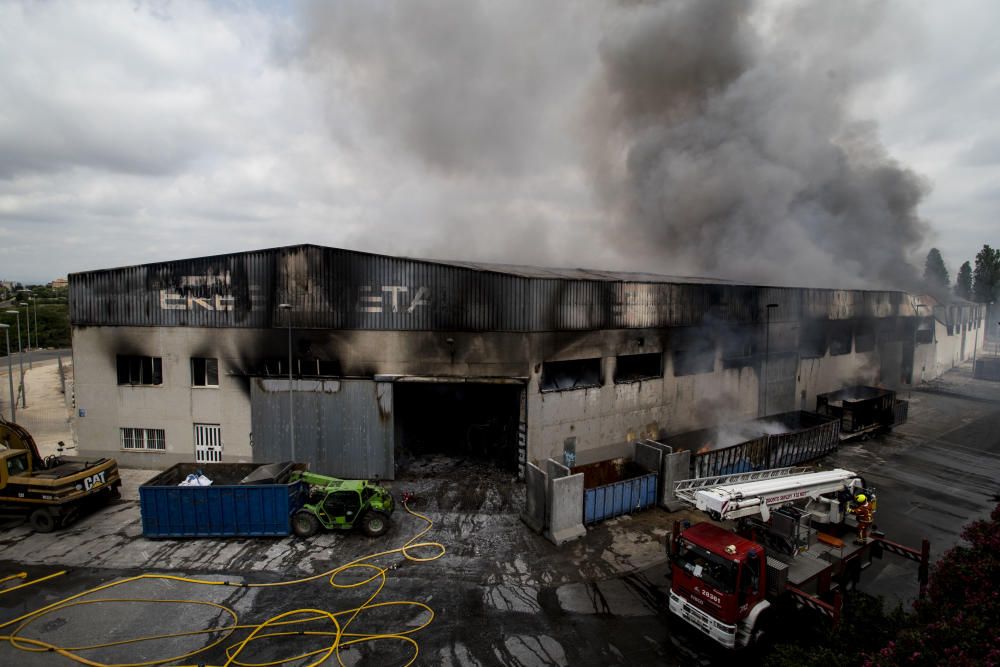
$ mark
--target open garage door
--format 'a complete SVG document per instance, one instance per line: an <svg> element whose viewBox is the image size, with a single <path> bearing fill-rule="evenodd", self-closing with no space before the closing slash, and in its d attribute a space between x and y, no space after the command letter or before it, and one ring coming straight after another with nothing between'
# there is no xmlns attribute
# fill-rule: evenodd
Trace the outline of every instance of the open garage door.
<svg viewBox="0 0 1000 667"><path fill-rule="evenodd" d="M405 465L411 460L437 454L488 463L510 472L519 472L523 437L521 433L523 384L476 383L471 381L458 383L440 382L396 382L394 388L396 454L400 464Z"/></svg>

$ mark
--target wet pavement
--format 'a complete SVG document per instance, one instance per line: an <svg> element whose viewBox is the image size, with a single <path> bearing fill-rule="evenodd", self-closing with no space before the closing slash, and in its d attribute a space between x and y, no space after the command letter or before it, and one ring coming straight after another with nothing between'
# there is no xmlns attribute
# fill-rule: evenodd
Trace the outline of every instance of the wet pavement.
<svg viewBox="0 0 1000 667"><path fill-rule="evenodd" d="M711 664L726 657L664 613L667 587L663 540L675 519L695 516L652 510L591 527L585 538L558 548L526 528L518 518L524 502L524 488L500 470L441 457L417 462L392 487L394 494L409 490L417 495L413 507L435 522L423 540L439 542L448 550L440 559L413 563L396 554L375 561L389 572L376 600L425 603L436 614L428 626L412 634L419 646L418 665L642 665ZM238 584L279 582L322 573L371 552L399 547L426 525L421 519L397 511L389 534L373 540L358 533L325 533L309 538L150 540L143 538L134 488L122 500L55 534L35 534L26 526L9 526L0 535L0 577L27 570L30 579L65 569L66 574L6 594L2 591L20 580L0 584L0 623L94 586L141 574L156 573L229 581L231 586L209 586L169 580L138 580L87 597L139 598L142 602L106 602L60 609L25 628L22 634L65 647L122 639L224 627L229 623L227 611L204 604L157 602L151 600L195 600L231 607L242 623L258 624L282 612L305 607L333 611L355 608L374 592L377 582L355 589L334 589L326 579L275 588L246 588ZM936 556L957 542L962 525L988 514L1000 492L1000 384L974 380L966 368L910 392L910 422L878 440L847 445L823 463L855 470L878 488L879 507L876 522L893 540L915 546L926 535ZM143 662L194 651L223 636L221 631L85 651L84 656L99 662ZM915 564L888 557L866 573L862 587L904 602L917 592ZM365 611L351 626L351 632L396 633L421 626L430 616L423 608L402 604ZM359 644L341 651L344 664L405 664L414 646L397 638ZM242 657L258 664L329 645L330 638L296 634L252 645ZM0 665L73 664L52 653L28 653L1 642ZM224 664L224 648L248 636L243 629L214 648L176 664Z"/></svg>

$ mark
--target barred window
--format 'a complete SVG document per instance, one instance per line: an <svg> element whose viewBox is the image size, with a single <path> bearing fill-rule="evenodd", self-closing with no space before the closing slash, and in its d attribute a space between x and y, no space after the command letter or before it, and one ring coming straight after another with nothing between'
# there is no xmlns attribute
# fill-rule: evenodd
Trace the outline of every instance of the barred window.
<svg viewBox="0 0 1000 667"><path fill-rule="evenodd" d="M120 429L121 444L122 450L140 450L165 451L165 433L164 429L157 429L124 427Z"/></svg>

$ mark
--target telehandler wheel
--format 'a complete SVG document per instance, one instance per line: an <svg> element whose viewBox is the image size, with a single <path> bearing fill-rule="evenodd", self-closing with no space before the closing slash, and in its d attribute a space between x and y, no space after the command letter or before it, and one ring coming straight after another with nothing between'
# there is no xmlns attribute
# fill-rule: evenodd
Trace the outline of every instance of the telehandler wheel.
<svg viewBox="0 0 1000 667"><path fill-rule="evenodd" d="M370 510L362 517L361 524L361 529L364 534L369 537L378 537L386 533L389 528L389 517L385 513L375 510Z"/></svg>
<svg viewBox="0 0 1000 667"><path fill-rule="evenodd" d="M57 524L56 520L52 513L46 508L38 508L31 513L29 517L29 521L34 530L41 533L48 533L53 531Z"/></svg>
<svg viewBox="0 0 1000 667"><path fill-rule="evenodd" d="M305 538L310 537L316 534L320 527L320 523L317 517L309 511L299 511L292 517L292 528L295 535Z"/></svg>

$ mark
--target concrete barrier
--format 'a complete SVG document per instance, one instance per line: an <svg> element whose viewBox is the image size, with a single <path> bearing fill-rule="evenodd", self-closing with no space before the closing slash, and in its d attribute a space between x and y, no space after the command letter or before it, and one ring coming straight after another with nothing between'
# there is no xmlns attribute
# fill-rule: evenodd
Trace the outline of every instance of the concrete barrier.
<svg viewBox="0 0 1000 667"><path fill-rule="evenodd" d="M549 478L547 505L548 528L545 535L548 539L558 546L566 542L586 535L586 530L583 524L583 508L584 474L574 474L553 479Z"/></svg>
<svg viewBox="0 0 1000 667"><path fill-rule="evenodd" d="M548 479L548 475L537 466L529 462L525 468L526 501L524 512L520 515L523 522L536 532L541 533L546 529L546 502Z"/></svg>
<svg viewBox="0 0 1000 667"><path fill-rule="evenodd" d="M674 483L690 478L690 470L691 452L687 450L682 450L670 454L664 457L661 501L660 505L672 512L686 507L686 503L678 500L674 492Z"/></svg>

